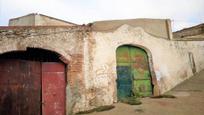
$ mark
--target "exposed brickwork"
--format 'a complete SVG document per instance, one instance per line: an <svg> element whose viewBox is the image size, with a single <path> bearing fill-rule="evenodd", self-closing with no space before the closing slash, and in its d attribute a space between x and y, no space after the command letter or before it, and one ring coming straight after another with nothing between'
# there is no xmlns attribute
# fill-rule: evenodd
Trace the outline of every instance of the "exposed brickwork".
<svg viewBox="0 0 204 115"><path fill-rule="evenodd" d="M60 58L63 62L67 64L67 83L66 100L72 103L67 103L67 112L70 113L74 107L75 103L77 103L77 99L81 97L81 95L84 95L82 91L86 91L84 89L84 70L83 66L84 62L83 63L84 58L83 54L84 44L83 42L85 37L88 35L89 31L89 27L85 26L77 26L73 27L61 26L34 26L36 27L29 26L26 26L22 27L0 27L0 54L12 51L27 50L25 49L29 47L34 48L40 48L48 50L53 51L61 55Z"/></svg>
<svg viewBox="0 0 204 115"><path fill-rule="evenodd" d="M72 59L75 59L69 63L68 66L68 74L67 78L70 85L72 87L78 82L79 85L83 86L83 75L81 74L83 71L83 55L81 54L74 54L73 56L72 54Z"/></svg>

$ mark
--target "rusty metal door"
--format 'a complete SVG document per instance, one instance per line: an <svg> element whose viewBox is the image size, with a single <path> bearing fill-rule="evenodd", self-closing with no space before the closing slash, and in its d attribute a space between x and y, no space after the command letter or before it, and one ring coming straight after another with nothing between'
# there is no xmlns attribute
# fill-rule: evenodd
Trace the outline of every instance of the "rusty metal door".
<svg viewBox="0 0 204 115"><path fill-rule="evenodd" d="M131 72L130 59L129 48L127 47L119 47L117 50L116 54L117 60L117 92L118 100L120 100L121 101L126 99L126 98L131 96L132 90L132 79Z"/></svg>
<svg viewBox="0 0 204 115"><path fill-rule="evenodd" d="M126 45L118 48L116 52L117 64L117 85L118 97L120 101L122 98L126 98L132 96L130 95L141 96L150 96L152 93L152 88L151 79L148 62L148 58L146 53L143 49L136 47L130 46L126 46Z"/></svg>
<svg viewBox="0 0 204 115"><path fill-rule="evenodd" d="M0 60L0 115L40 115L41 113L41 66L40 62L35 62L19 60L7 60L3 59L5 60Z"/></svg>
<svg viewBox="0 0 204 115"><path fill-rule="evenodd" d="M63 64L54 62L45 62L43 63L42 64L42 110L43 114L41 115L65 115L65 67Z"/></svg>
<svg viewBox="0 0 204 115"><path fill-rule="evenodd" d="M131 67L131 71L133 78L133 93L137 96L144 97L152 95L152 90L151 77L149 69L148 57L146 52L143 49L135 47L130 47L129 49L130 53Z"/></svg>

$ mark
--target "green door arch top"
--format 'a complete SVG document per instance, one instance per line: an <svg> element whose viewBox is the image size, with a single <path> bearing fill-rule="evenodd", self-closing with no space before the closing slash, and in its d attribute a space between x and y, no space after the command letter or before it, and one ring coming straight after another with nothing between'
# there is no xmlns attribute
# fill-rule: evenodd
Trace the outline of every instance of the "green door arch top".
<svg viewBox="0 0 204 115"><path fill-rule="evenodd" d="M152 88L151 77L149 69L148 58L147 54L143 49L136 47L126 45L118 47L116 52L117 68L117 92L118 98L119 100L136 95L135 96L143 97L152 95Z"/></svg>

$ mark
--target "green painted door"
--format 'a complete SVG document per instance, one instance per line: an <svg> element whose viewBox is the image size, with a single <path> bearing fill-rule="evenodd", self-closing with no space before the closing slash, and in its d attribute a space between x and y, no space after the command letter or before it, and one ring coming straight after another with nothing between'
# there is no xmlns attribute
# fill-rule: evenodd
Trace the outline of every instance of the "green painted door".
<svg viewBox="0 0 204 115"><path fill-rule="evenodd" d="M131 96L132 86L132 82L131 69L130 62L129 58L130 60L129 48L127 47L119 47L116 52L117 56L117 87L118 91L117 89L118 98L119 100L123 100L124 98L129 97Z"/></svg>
<svg viewBox="0 0 204 115"><path fill-rule="evenodd" d="M148 57L145 51L142 49L135 47L130 47L129 50L131 57L130 55L131 65L131 73L133 77L133 91L136 96L142 96L142 97L146 96L150 96L152 93L152 88L151 79L148 62Z"/></svg>
<svg viewBox="0 0 204 115"><path fill-rule="evenodd" d="M117 91L119 100L132 96L132 94L134 95L143 97L144 96L150 96L152 93L152 87L151 80L148 63L148 57L146 53L143 49L131 46L122 46L118 48L116 52L117 62Z"/></svg>

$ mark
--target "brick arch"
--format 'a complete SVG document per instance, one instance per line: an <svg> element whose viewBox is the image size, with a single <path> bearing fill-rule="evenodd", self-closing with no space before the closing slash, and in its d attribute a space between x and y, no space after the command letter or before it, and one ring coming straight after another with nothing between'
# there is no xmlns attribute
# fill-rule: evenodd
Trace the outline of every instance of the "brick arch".
<svg viewBox="0 0 204 115"><path fill-rule="evenodd" d="M37 46L32 47L34 46L30 47L24 46L23 48L22 46L20 47L16 48L18 47L12 47L14 48L11 47L5 50L2 49L0 53L0 55L6 53L12 52L25 51L28 49L26 48L39 49L50 51L60 55L59 59L64 63L67 64L71 61L71 56L70 55L66 55L63 51L56 49L58 48L46 47L41 47L39 46L35 47Z"/></svg>
<svg viewBox="0 0 204 115"><path fill-rule="evenodd" d="M153 89L153 95L155 96L160 95L160 91L157 80L156 75L154 69L152 55L151 51L146 47L142 45L134 44L121 44L116 47L115 51L121 46L128 45L126 46L131 46L140 48L146 52L148 57L148 63L150 71L152 81Z"/></svg>

